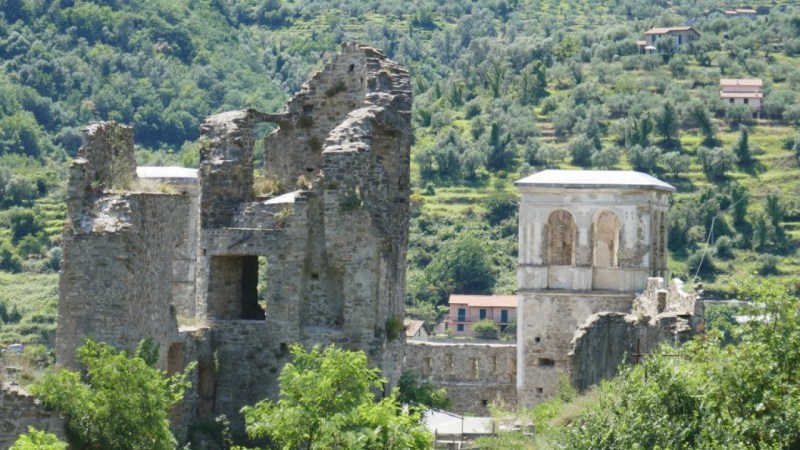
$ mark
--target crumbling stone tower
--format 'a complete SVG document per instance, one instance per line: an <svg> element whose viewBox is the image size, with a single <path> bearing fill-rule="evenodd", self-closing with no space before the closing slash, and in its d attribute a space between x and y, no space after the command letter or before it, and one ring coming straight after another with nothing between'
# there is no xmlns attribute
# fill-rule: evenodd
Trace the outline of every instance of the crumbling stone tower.
<svg viewBox="0 0 800 450"><path fill-rule="evenodd" d="M607 312L630 313L636 293L646 291L649 277L665 277L667 267L667 221L668 199L673 187L645 174L627 171L578 171L546 170L515 182L522 194L519 224L518 309L517 404L528 406L541 402L557 392L560 377L568 373L570 362L568 356L575 331L593 314ZM633 343L602 341L609 345L627 346Z"/></svg>
<svg viewBox="0 0 800 450"><path fill-rule="evenodd" d="M68 224L65 228L57 339L57 362L72 366L74 350L87 335L132 352L139 340L150 336L161 344L161 366L172 372L197 359L196 390L189 394L179 415L184 421L227 414L235 430L242 431L240 407L278 394L277 375L288 359L288 345L336 344L344 348L363 350L393 386L400 374L404 338L402 324L405 293L405 263L408 239L411 92L408 73L377 50L357 44L344 44L341 51L307 82L279 114L267 114L251 109L214 114L201 125L200 170L135 167L130 129L111 123L93 125L84 130L84 145L71 170L68 198ZM254 126L260 122L273 122L279 128L266 137L263 177L284 189L262 197L255 194L253 158ZM266 283L259 284L259 272L266 272Z"/></svg>

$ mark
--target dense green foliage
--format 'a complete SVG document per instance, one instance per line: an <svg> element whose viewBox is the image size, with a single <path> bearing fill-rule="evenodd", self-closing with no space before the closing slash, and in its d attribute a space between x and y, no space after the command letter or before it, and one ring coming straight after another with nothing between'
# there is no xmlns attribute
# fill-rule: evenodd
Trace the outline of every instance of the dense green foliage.
<svg viewBox="0 0 800 450"><path fill-rule="evenodd" d="M31 392L64 416L70 445L83 449L123 450L138 449L174 449L177 443L170 430L168 416L170 407L183 398L184 391L188 386L185 375L195 367L191 364L185 372L169 376L152 366L154 362L154 346L145 339L131 359L122 352L118 353L110 345L88 341L77 350L76 358L81 368L80 372L61 368L45 374L40 381L30 388Z"/></svg>
<svg viewBox="0 0 800 450"><path fill-rule="evenodd" d="M58 437L52 434L29 427L27 433L21 435L10 448L10 450L65 450L69 447L67 444L59 440Z"/></svg>
<svg viewBox="0 0 800 450"><path fill-rule="evenodd" d="M623 368L617 378L604 382L584 397L558 397L535 407L529 414L536 430L536 442L544 448L585 449L715 448L734 449L791 449L800 446L800 352L797 345L800 335L800 300L779 284L772 282L746 282L739 286L739 295L752 303L739 312L752 318L738 326L727 307L718 307L709 316L711 331L678 349L667 347L645 358L641 364ZM516 433L486 443L487 448L515 448L511 445L502 446L504 441L519 444L530 441L529 437Z"/></svg>
<svg viewBox="0 0 800 450"><path fill-rule="evenodd" d="M315 347L307 352L298 344L291 348L292 362L285 364L279 376L280 398L277 402L265 400L243 409L247 433L253 438L269 438L279 447L287 450L299 448L310 449L425 449L430 448L432 437L421 423L419 413L404 411L394 394L376 401L375 391L380 390L384 382L377 369L369 369L365 353L345 351L332 346L322 349Z"/></svg>
<svg viewBox="0 0 800 450"><path fill-rule="evenodd" d="M424 408L447 409L450 405L446 390L442 388L436 389L430 382L420 382L417 377L416 373L412 370L405 370L402 374L398 382L398 402L403 405L418 408Z"/></svg>

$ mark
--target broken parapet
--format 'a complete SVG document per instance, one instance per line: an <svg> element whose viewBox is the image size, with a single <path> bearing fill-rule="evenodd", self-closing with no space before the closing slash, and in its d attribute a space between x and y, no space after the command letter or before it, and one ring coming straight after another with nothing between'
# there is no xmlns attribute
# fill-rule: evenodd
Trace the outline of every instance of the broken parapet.
<svg viewBox="0 0 800 450"><path fill-rule="evenodd" d="M682 280L674 279L667 290L664 286L664 280L660 278L649 278L645 292L634 300L631 314L605 312L591 315L575 333L570 345L570 375L573 386L581 390L616 375L619 364L623 362L630 363L636 362L641 356L654 351L663 343L671 345L679 345L689 340L699 328L703 320L703 306L696 292L685 293Z"/></svg>
<svg viewBox="0 0 800 450"><path fill-rule="evenodd" d="M29 425L41 431L52 433L59 437L62 441L66 441L63 421L56 412L46 410L41 403L16 384L2 383L0 387L0 448L9 448L17 439L20 434L27 433Z"/></svg>
<svg viewBox="0 0 800 450"><path fill-rule="evenodd" d="M704 308L697 291L685 292L683 281L676 278L672 280L669 286L665 286L665 279L658 277L649 278L646 290L634 300L631 312L647 322L661 315L669 314L682 317L690 317L690 327L694 328L704 321Z"/></svg>
<svg viewBox="0 0 800 450"><path fill-rule="evenodd" d="M137 174L131 128L111 122L102 122L85 127L79 157L71 164L67 198L67 219L62 241L63 250L59 283L58 326L56 341L57 363L74 368L76 350L88 336L132 353L141 339L152 337L165 349L178 331L172 297L173 265L176 244L185 240L190 214L190 199L189 195L130 191Z"/></svg>
<svg viewBox="0 0 800 450"><path fill-rule="evenodd" d="M68 210L77 211L90 207L95 198L105 190L112 189L127 189L136 177L136 168L133 150L133 135L132 128L112 122L101 122L92 124L82 129L82 144L78 151L77 157L70 165L67 191Z"/></svg>

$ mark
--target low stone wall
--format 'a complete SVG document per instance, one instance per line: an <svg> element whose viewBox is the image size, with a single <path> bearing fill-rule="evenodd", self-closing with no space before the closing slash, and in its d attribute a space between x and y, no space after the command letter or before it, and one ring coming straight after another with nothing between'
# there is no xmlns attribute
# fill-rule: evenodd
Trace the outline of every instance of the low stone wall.
<svg viewBox="0 0 800 450"><path fill-rule="evenodd" d="M37 429L56 434L61 439L66 441L63 421L56 413L44 410L39 401L29 394L18 385L3 383L0 387L0 448L5 449L10 447L17 439L19 435L26 433L29 426L33 426Z"/></svg>
<svg viewBox="0 0 800 450"><path fill-rule="evenodd" d="M420 381L427 381L439 388L445 388L452 403L454 411L478 415L489 415L489 404L501 405L507 408L513 408L516 404L516 344L457 344L408 341L404 353L404 369L415 371Z"/></svg>

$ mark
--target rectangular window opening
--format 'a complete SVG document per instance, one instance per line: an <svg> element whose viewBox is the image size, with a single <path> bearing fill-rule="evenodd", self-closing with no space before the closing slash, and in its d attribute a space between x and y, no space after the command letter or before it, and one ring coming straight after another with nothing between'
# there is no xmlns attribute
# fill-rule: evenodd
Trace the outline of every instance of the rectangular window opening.
<svg viewBox="0 0 800 450"><path fill-rule="evenodd" d="M253 255L245 256L220 256L211 258L208 279L208 313L210 317L220 320L261 320L265 319L266 297L266 259Z"/></svg>
<svg viewBox="0 0 800 450"><path fill-rule="evenodd" d="M466 308L458 308L457 313L458 314L457 321L464 322L462 321L466 321Z"/></svg>
<svg viewBox="0 0 800 450"><path fill-rule="evenodd" d="M537 365L540 366L553 366L555 365L555 361L553 359L547 358L539 358L537 361Z"/></svg>
<svg viewBox="0 0 800 450"><path fill-rule="evenodd" d="M464 330L464 324L457 324L457 331L459 332L463 332Z"/></svg>

